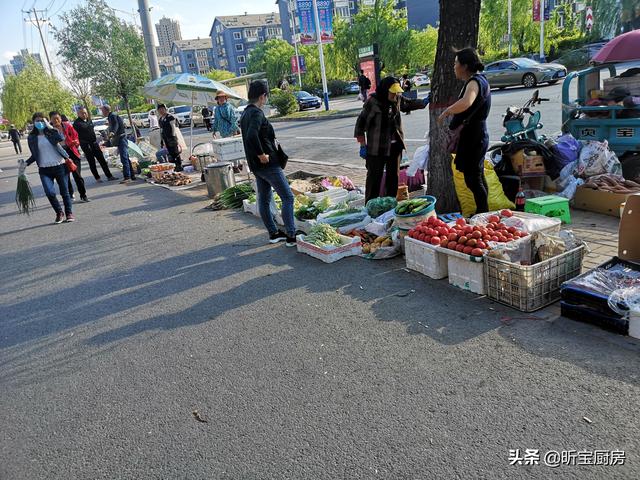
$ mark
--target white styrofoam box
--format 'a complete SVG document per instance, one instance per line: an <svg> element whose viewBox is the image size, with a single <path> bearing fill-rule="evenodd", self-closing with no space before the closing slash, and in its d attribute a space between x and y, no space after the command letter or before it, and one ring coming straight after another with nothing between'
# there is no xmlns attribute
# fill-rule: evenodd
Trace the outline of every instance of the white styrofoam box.
<svg viewBox="0 0 640 480"><path fill-rule="evenodd" d="M322 201L325 197L329 197L330 201L334 198L339 198L344 195L348 195L348 193L345 189L337 187L329 187L326 191L322 192L314 193L309 192L305 193L306 196L315 202L316 201Z"/></svg>
<svg viewBox="0 0 640 480"><path fill-rule="evenodd" d="M442 279L448 277L448 258L446 254L440 251L439 247L434 246L407 236L404 236L404 245L407 268L416 271L433 279Z"/></svg>
<svg viewBox="0 0 640 480"><path fill-rule="evenodd" d="M304 241L305 235L297 235L297 251L309 255L326 263L332 263L346 257L360 255L362 252L362 245L360 237L349 237L341 235L341 239L342 245L334 247L320 247Z"/></svg>
<svg viewBox="0 0 640 480"><path fill-rule="evenodd" d="M297 230L304 232L306 234L308 234L310 229L315 225L316 225L316 221L314 220L299 220L296 218L294 218L295 225Z"/></svg>
<svg viewBox="0 0 640 480"><path fill-rule="evenodd" d="M486 289L484 271L485 266L483 257L476 257L452 250L436 247L441 252L445 252L447 256L449 284L453 285L464 290L467 290L482 295L486 294Z"/></svg>
<svg viewBox="0 0 640 480"><path fill-rule="evenodd" d="M257 213L258 208L257 207L257 203L250 203L247 199L243 199L243 211L247 213L250 213L256 216L259 216L259 213Z"/></svg>

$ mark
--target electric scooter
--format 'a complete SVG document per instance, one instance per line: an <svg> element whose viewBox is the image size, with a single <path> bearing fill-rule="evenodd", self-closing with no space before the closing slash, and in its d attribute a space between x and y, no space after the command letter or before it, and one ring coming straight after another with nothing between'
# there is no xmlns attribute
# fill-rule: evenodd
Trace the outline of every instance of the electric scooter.
<svg viewBox="0 0 640 480"><path fill-rule="evenodd" d="M521 107L512 106L507 108L507 112L503 121L503 125L505 128L505 133L500 140L505 143L521 140L531 140L543 143L547 138L543 135L538 135L537 130L543 129L543 125L540 121L541 115L540 111L533 112L531 108L545 101L549 101L549 98L539 98L539 90L535 90L531 98ZM525 115L529 115L528 120L525 125Z"/></svg>

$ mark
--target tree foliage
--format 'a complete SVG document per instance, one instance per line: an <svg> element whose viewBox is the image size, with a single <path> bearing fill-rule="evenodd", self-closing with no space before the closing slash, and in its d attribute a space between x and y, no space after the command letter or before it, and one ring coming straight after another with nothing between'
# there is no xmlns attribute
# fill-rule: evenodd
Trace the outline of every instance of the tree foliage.
<svg viewBox="0 0 640 480"><path fill-rule="evenodd" d="M294 47L284 40L275 39L271 39L257 46L250 52L248 60L248 69L249 73L265 72L270 86L276 86L278 82L291 73L290 58L295 55Z"/></svg>
<svg viewBox="0 0 640 480"><path fill-rule="evenodd" d="M54 32L60 47L58 53L71 67L76 79L90 79L97 93L106 97L121 97L128 111L131 97L139 93L140 89L150 79L144 54L145 50L144 41L135 26L120 20L104 0L86 0L85 3L61 15L62 26Z"/></svg>
<svg viewBox="0 0 640 480"><path fill-rule="evenodd" d="M235 77L236 75L232 72L225 70L221 70L213 69L205 75L207 77L212 80L217 81L227 80Z"/></svg>
<svg viewBox="0 0 640 480"><path fill-rule="evenodd" d="M31 119L33 113L39 111L46 114L50 111L57 110L67 115L71 115L74 97L56 78L50 76L40 64L29 58L26 66L18 75L7 77L2 88L2 102L5 116L13 123L20 127L25 126Z"/></svg>

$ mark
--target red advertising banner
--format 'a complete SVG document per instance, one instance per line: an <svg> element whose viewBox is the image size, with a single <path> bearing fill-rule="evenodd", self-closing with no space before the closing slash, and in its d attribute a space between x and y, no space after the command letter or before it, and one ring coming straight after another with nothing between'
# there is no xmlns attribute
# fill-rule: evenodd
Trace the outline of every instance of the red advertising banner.
<svg viewBox="0 0 640 480"><path fill-rule="evenodd" d="M371 87L369 91L368 90L369 94L374 93L376 89L376 78L375 65L375 61L373 58L368 60L364 60L360 62L360 68L364 71L364 75L371 81Z"/></svg>

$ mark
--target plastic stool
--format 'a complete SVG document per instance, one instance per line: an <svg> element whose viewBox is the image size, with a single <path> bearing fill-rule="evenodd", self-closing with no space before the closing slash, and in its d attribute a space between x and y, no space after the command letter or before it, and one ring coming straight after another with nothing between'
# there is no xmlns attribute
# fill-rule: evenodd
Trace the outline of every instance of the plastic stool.
<svg viewBox="0 0 640 480"><path fill-rule="evenodd" d="M525 212L537 214L561 219L563 223L569 224L571 223L571 219L569 207L569 200L566 198L552 195L537 198L527 199L525 205Z"/></svg>

